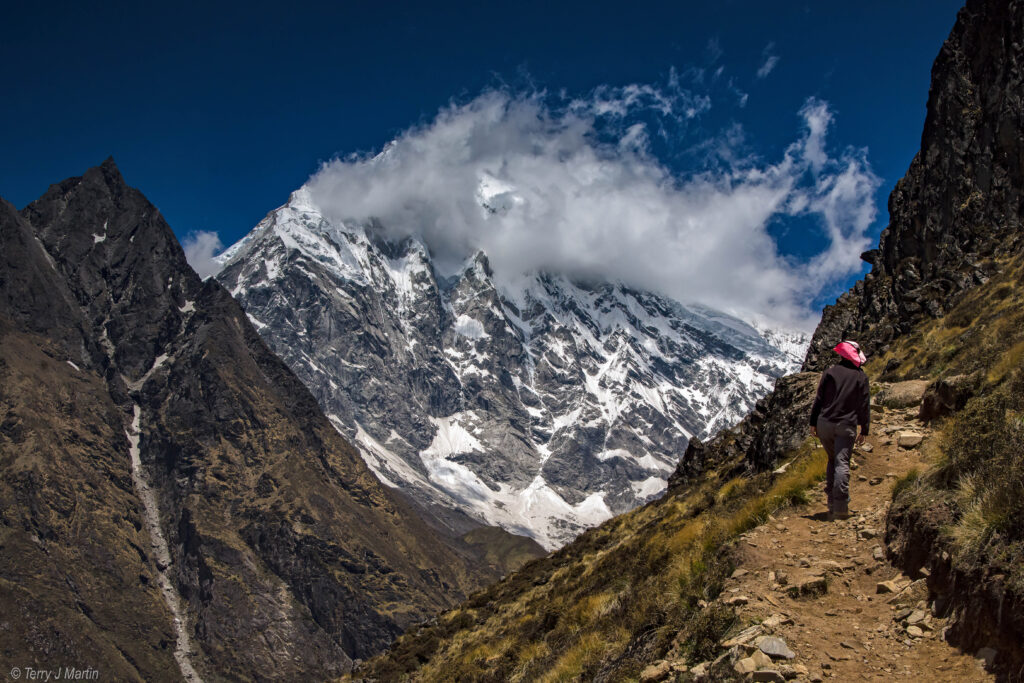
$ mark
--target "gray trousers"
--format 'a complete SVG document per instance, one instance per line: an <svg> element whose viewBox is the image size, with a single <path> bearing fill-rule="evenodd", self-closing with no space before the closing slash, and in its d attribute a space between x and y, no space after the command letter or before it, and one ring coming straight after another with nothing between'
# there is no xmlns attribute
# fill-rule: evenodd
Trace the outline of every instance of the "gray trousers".
<svg viewBox="0 0 1024 683"><path fill-rule="evenodd" d="M856 426L837 424L819 418L817 425L818 436L828 455L826 482L826 491L829 509L841 514L848 512L849 496L850 460L856 437Z"/></svg>

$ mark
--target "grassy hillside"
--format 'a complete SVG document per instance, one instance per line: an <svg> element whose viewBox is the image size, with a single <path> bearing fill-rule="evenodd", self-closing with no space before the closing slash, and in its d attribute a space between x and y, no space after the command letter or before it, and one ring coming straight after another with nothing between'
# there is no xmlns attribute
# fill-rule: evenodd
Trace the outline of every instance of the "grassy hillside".
<svg viewBox="0 0 1024 683"><path fill-rule="evenodd" d="M600 675L615 678L636 676L646 663L673 648L697 662L715 653L720 636L732 625L731 609L702 604L716 597L731 569L729 543L743 532L764 521L770 513L794 501L802 501L805 489L824 475L824 454L807 444L783 476L734 477L723 480L714 472L689 492L621 516L589 532L553 558L535 561L505 581L480 593L433 623L399 639L390 652L359 671L358 677L394 680L406 677L417 680L552 681L590 680ZM727 463L726 470L739 463Z"/></svg>

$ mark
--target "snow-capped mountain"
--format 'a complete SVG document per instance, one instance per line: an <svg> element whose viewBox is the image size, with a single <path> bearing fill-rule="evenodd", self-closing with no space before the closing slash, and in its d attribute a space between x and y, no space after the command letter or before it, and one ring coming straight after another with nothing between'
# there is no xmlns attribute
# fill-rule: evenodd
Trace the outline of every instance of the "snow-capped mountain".
<svg viewBox="0 0 1024 683"><path fill-rule="evenodd" d="M241 303L267 343L309 387L339 431L360 446L364 459L383 482L426 504L456 508L490 524L533 537L548 549L560 546L586 528L647 501L662 490L691 436L705 437L738 421L780 376L799 367L803 336L758 329L727 315L614 283L574 281L559 275L535 273L510 282L496 280L484 253L478 252L450 277L439 273L426 246L416 239L388 240L379 224L342 224L325 218L303 188L219 258L224 267L217 277Z"/></svg>

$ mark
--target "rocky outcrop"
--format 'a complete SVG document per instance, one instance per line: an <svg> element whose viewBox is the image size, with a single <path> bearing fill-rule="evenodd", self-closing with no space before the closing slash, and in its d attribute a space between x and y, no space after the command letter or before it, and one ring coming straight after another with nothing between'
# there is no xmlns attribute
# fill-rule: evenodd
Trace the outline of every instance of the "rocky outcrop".
<svg viewBox="0 0 1024 683"><path fill-rule="evenodd" d="M726 462L743 462L749 471L763 471L773 468L779 458L799 447L807 438L809 431L808 420L816 391L819 374L807 372L784 376L777 381L774 391L759 401L747 417L734 427L722 431L706 444L700 444L687 454L669 480L669 492L673 491L691 482L706 469L720 468Z"/></svg>
<svg viewBox="0 0 1024 683"><path fill-rule="evenodd" d="M919 419L926 423L941 417L952 415L963 408L967 402L978 390L982 379L977 373L939 378L930 383L924 393L919 408Z"/></svg>
<svg viewBox="0 0 1024 683"><path fill-rule="evenodd" d="M830 348L845 337L859 340L869 356L884 352L892 340L908 332L924 318L941 316L955 304L959 294L987 280L999 266L1000 257L1019 251L1022 244L1021 217L1024 198L1020 181L1024 173L1024 59L1024 5L1018 0L970 0L958 15L957 22L934 63L921 149L889 198L890 223L882 233L878 248L861 256L873 267L868 275L826 310L810 345L803 369L821 370L835 360Z"/></svg>
<svg viewBox="0 0 1024 683"><path fill-rule="evenodd" d="M955 550L943 529L956 524L955 506L951 500L932 500L930 505L920 505L910 496L898 497L894 501L887 517L886 541L894 562L908 575L925 577L935 616L949 618L950 628L943 635L949 642L968 652L977 652L980 657L984 649L992 648L994 656L988 667L1000 673L998 680L1019 681L1024 673L1024 652L1021 647L1021 636L1024 632L1024 599L1019 585L1014 585L1007 575L1006 568L979 561L968 567L954 560Z"/></svg>
<svg viewBox="0 0 1024 683"><path fill-rule="evenodd" d="M265 345L237 303L215 280L203 282L191 270L167 223L138 190L128 187L110 160L56 186L16 215L8 203L0 207L0 360L0 546L0 587L11 610L0 629L3 659L19 665L101 663L103 675L125 680L178 678L194 666L198 678L245 680L329 678L347 671L352 660L379 651L407 626L427 618L502 572L474 560L465 545L450 544L419 520L407 503L384 488L322 413L311 393ZM185 662L174 662L175 642Z"/></svg>

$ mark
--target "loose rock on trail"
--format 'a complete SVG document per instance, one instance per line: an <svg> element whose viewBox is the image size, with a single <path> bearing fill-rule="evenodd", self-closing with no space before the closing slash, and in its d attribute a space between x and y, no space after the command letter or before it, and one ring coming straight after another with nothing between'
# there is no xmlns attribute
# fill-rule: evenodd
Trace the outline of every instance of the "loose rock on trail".
<svg viewBox="0 0 1024 683"><path fill-rule="evenodd" d="M942 637L947 621L934 615L923 576L907 577L887 562L883 538L886 515L895 480L914 468L924 471L930 464L919 446L921 440L904 438L908 432L927 440L931 433L916 421L917 410L886 410L875 414L874 434L855 453L850 485L852 518L828 523L823 486L815 489L811 505L784 510L778 517L744 535L738 544L739 569L728 582L721 597L726 601L733 595L748 595L748 601L736 610L742 623L758 622L760 632L749 641L755 643L766 634L780 640L797 655L788 663L802 665L808 672L790 676L799 680L882 680L901 677L939 682L995 680L984 668L982 661L947 644Z"/></svg>

